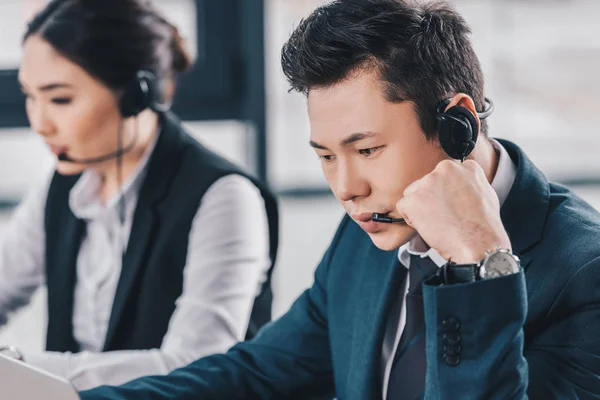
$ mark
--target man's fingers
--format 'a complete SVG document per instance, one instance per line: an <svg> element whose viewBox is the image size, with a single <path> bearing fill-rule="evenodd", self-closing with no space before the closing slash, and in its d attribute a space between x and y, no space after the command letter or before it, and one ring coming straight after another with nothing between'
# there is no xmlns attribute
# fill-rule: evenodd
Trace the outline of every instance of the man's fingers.
<svg viewBox="0 0 600 400"><path fill-rule="evenodd" d="M396 203L396 207L397 213L399 217L404 219L406 224L412 227L413 226L410 214L410 199L405 196Z"/></svg>
<svg viewBox="0 0 600 400"><path fill-rule="evenodd" d="M428 175L426 175L423 177L413 182L408 186L405 189L403 193L405 197L409 196L413 194L419 190L425 183L427 179Z"/></svg>

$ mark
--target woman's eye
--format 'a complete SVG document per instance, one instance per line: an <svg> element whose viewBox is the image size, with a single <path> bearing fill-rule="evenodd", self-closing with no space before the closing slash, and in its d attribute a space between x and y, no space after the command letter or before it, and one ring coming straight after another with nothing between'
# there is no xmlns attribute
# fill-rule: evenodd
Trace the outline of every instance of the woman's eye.
<svg viewBox="0 0 600 400"><path fill-rule="evenodd" d="M65 98L53 98L52 101L54 104L61 105L65 105L71 103L71 98L63 97Z"/></svg>

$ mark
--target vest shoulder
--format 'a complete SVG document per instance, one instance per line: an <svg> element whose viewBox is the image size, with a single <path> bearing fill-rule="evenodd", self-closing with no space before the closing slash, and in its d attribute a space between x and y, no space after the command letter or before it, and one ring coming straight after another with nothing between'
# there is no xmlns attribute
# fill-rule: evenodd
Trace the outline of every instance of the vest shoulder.
<svg viewBox="0 0 600 400"><path fill-rule="evenodd" d="M182 130L181 134L183 145L182 162L188 163L191 166L204 167L208 165L218 170L229 171L240 171L243 169L222 156L209 149L203 144L192 136L187 131Z"/></svg>
<svg viewBox="0 0 600 400"><path fill-rule="evenodd" d="M182 144L182 149L179 162L181 163L180 171L183 171L193 179L208 179L213 181L230 174L237 174L249 178L253 183L257 183L251 177L251 175L241 167L231 161L209 149L203 144L188 133L185 129L180 128L180 136Z"/></svg>
<svg viewBox="0 0 600 400"><path fill-rule="evenodd" d="M243 168L230 161L204 146L204 145L193 137L180 125L178 134L181 145L181 151L174 161L179 163L177 170L177 181L185 185L188 189L195 188L204 192L211 185L218 180L226 176L235 174L247 179L260 190L263 197L269 201L269 207L276 201L270 189Z"/></svg>

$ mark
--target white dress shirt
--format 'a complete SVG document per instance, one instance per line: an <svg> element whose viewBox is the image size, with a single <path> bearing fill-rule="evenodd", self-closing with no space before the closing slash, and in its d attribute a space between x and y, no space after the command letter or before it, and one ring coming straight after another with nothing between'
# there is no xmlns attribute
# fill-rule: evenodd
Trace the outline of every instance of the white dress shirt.
<svg viewBox="0 0 600 400"><path fill-rule="evenodd" d="M69 379L81 390L104 384L117 385L145 375L166 374L203 356L224 352L245 337L254 300L260 289L270 265L268 223L263 199L258 189L247 179L238 175L229 175L218 180L206 191L193 221L189 237L183 289L160 349L99 353L103 348L114 298L121 271L122 247L129 235L140 187L144 180L148 160L155 146L156 140L149 147L136 169L122 186L126 202L125 224L121 227L118 215L119 193L104 205L98 195L101 179L94 170L86 170L70 192L69 205L75 215L86 221L86 235L82 242L77 259L77 282L74 294L73 324L74 336L83 351L77 354L47 352L36 354L23 352L28 363ZM45 252L44 211L51 173L43 184L33 189L15 212L6 230L0 249L0 326L7 322L9 314L27 303L36 289L45 283Z"/></svg>
<svg viewBox="0 0 600 400"><path fill-rule="evenodd" d="M393 360L406 322L406 313L405 300L408 290L406 279L401 295L393 305L387 322L382 349L382 371L383 399L386 400L388 387ZM501 205L504 203L513 185L517 173L516 166L508 153L500 143L492 139L491 142L499 156L499 160L496 173L492 181L491 185L497 194ZM440 268L448 262L434 249L428 247L419 236L401 247L398 252L398 257L401 264L408 269L410 265L410 255L418 255L423 258L429 257Z"/></svg>

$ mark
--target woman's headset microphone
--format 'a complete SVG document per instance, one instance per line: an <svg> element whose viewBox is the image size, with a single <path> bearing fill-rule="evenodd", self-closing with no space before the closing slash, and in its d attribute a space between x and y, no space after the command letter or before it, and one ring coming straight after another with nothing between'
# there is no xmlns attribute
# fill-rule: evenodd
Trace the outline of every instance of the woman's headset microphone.
<svg viewBox="0 0 600 400"><path fill-rule="evenodd" d="M136 118L143 110L150 109L158 114L167 112L171 107L171 103L162 101L156 77L152 72L145 70L139 70L130 84L127 85L120 96L119 107L121 118L117 132L117 150L105 154L88 158L72 158L65 152L58 154L57 159L62 162L69 162L83 164L94 164L108 161L112 159L116 159L117 165L117 180L120 194L119 199L119 220L122 226L125 220L125 197L122 192L122 156L130 151L135 147L139 133L138 127L136 122L132 139L125 147L123 144L123 120L130 118Z"/></svg>
<svg viewBox="0 0 600 400"><path fill-rule="evenodd" d="M23 352L27 363L70 379L79 390L103 384L115 384L149 374L161 374L184 365L204 355L225 350L245 338L252 338L271 317L270 281L278 245L278 208L274 197L266 187L237 166L201 145L169 108L179 75L189 70L193 62L176 27L167 21L148 0L51 0L29 22L24 36L19 82L26 97L26 110L32 129L42 137L58 161L41 184L34 185L9 223L0 250L0 325L31 298L36 288L46 283L48 313L45 352ZM2 351L18 356L11 346Z"/></svg>

